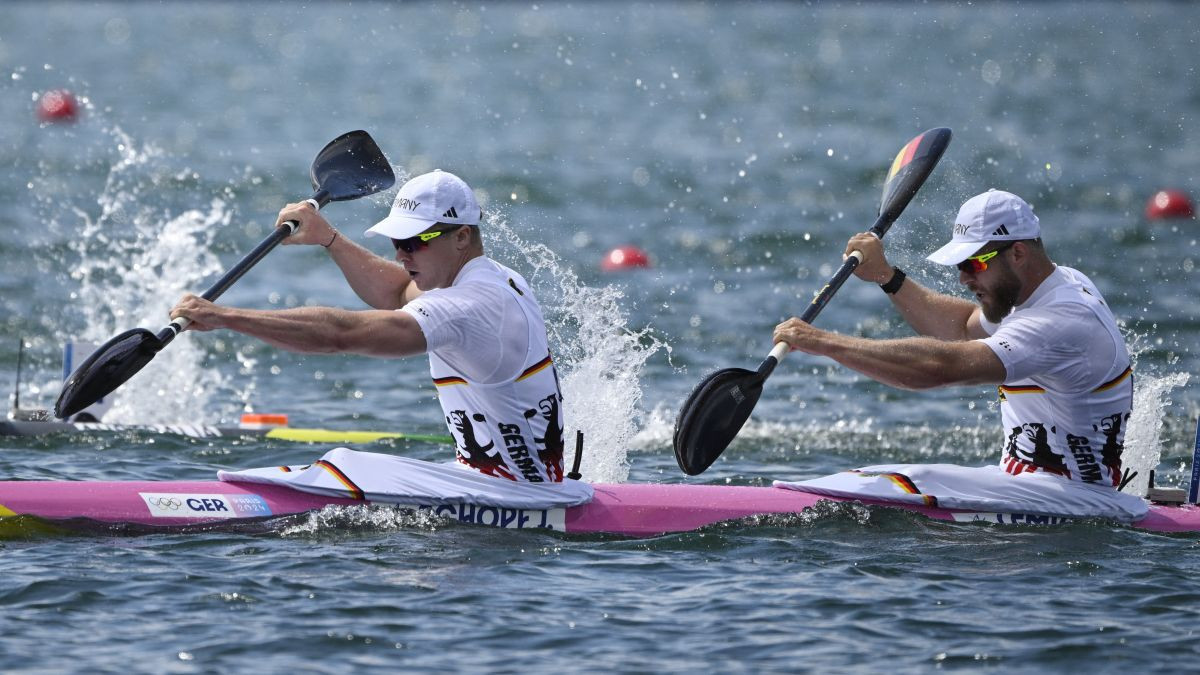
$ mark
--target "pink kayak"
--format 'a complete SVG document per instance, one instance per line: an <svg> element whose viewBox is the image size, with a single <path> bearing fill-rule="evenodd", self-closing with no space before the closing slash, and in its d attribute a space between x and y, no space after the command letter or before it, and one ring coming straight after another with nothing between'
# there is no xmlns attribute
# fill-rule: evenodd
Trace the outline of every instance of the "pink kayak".
<svg viewBox="0 0 1200 675"><path fill-rule="evenodd" d="M309 512L333 505L363 505L368 501L320 496L277 486L241 482L193 481L182 482L0 481L0 536L11 536L47 526L82 531L167 531L217 527ZM472 524L517 529L545 529L573 533L606 533L631 536L645 536L688 531L723 522L767 514L799 514L822 500L851 501L773 487L743 487L683 484L595 484L595 499L588 504L562 509L535 510L498 508L465 504L425 507L440 516ZM914 511L934 519L963 522L983 521L1007 524L1058 524L1068 519L1041 515L960 511L917 505L867 502ZM1151 504L1149 515L1132 526L1162 532L1200 531L1200 506Z"/></svg>

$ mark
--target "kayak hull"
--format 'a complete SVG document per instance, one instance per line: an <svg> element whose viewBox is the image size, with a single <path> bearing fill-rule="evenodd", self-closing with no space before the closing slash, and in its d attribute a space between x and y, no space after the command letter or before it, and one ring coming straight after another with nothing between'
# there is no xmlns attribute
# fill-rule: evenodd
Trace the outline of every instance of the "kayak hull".
<svg viewBox="0 0 1200 675"><path fill-rule="evenodd" d="M368 501L321 496L272 485L214 481L0 481L0 534L27 531L31 521L70 530L155 531L202 529L250 523L318 510L328 506L365 505ZM595 499L588 504L564 509L509 509L468 505L422 506L439 516L474 524L515 529L545 529L574 533L602 533L629 536L647 536L690 531L723 522L774 514L800 514L822 500L851 501L780 488L673 484L595 484ZM1005 524L1057 524L1069 519L1047 516L966 512L909 504L866 502L915 512L937 520L995 522ZM1200 532L1200 507L1154 505L1148 516L1132 526L1160 532Z"/></svg>

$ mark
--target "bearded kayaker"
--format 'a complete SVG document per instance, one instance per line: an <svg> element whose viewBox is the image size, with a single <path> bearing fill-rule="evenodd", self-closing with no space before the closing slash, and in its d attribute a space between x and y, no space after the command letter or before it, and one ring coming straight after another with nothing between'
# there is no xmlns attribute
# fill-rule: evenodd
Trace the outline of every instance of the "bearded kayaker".
<svg viewBox="0 0 1200 675"><path fill-rule="evenodd" d="M276 226L291 219L300 223L298 231L283 243L317 245L327 250L354 291L372 309L358 311L327 307L262 310L219 306L190 294L183 297L169 315L192 319L188 330L230 329L282 348L301 353L345 353L379 357L404 357L426 353L448 428L457 443L457 460L483 474L527 483L557 483L563 480L563 419L560 386L550 353L543 313L526 280L518 273L486 256L481 236L482 211L469 184L450 172L435 171L412 178L399 191L388 216L365 231L367 237L388 236L395 249L395 262L378 256L344 236L307 202L288 204L280 211Z"/></svg>
<svg viewBox="0 0 1200 675"><path fill-rule="evenodd" d="M956 215L951 241L928 256L930 261L957 269L960 283L975 296L976 303L939 293L917 283L887 261L881 241L867 232L853 236L845 252L859 251L864 255L854 274L879 286L920 338L870 339L824 331L793 317L775 327L774 342L786 342L791 349L828 357L883 384L914 390L959 385L998 384L1005 443L999 466L970 468L947 465L884 465L783 486L826 493L872 496L899 489L949 508L959 507L1107 516L1133 520L1146 514L1144 500L1120 492L1124 438L1132 408L1133 382L1130 358L1114 316L1092 281L1080 271L1053 263L1044 249L1039 219L1024 199L1005 191L991 190L967 200Z"/></svg>

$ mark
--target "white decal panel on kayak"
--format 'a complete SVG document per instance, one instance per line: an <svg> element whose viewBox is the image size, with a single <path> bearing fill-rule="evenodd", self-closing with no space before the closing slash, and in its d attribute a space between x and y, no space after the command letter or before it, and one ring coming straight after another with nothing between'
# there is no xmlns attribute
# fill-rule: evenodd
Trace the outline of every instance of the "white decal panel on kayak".
<svg viewBox="0 0 1200 675"><path fill-rule="evenodd" d="M249 494L207 494L177 493L138 493L146 504L152 517L161 518L212 518L216 519L261 517L273 515L270 507L261 496Z"/></svg>
<svg viewBox="0 0 1200 675"><path fill-rule="evenodd" d="M263 517L273 515L271 508L261 496L250 494L146 493L139 493L153 518L194 518L229 519ZM545 529L565 531L566 509L521 509L465 504L448 504L436 506L419 506L397 505L401 508L430 511L437 516L466 523L509 529Z"/></svg>
<svg viewBox="0 0 1200 675"><path fill-rule="evenodd" d="M1069 517L1031 514L1011 513L965 512L954 512L953 517L956 522L986 522L1010 525L1056 525L1069 523L1073 520Z"/></svg>
<svg viewBox="0 0 1200 675"><path fill-rule="evenodd" d="M201 425L127 425L96 423L77 423L73 425L78 429L83 430L113 432L147 432L161 434L174 434L197 438L222 437L221 430L216 427Z"/></svg>

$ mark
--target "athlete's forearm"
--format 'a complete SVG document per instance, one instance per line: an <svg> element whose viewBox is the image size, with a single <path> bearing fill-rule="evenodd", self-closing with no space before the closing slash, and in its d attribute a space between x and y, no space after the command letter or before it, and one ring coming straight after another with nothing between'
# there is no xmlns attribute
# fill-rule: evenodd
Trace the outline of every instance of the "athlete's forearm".
<svg viewBox="0 0 1200 675"><path fill-rule="evenodd" d="M1004 367L985 344L977 342L952 342L926 337L917 337L886 340L872 340L823 331L817 337L810 339L805 350L826 356L845 366L883 383L902 389L919 390L951 385L981 384L1002 382L1004 378Z"/></svg>
<svg viewBox="0 0 1200 675"><path fill-rule="evenodd" d="M251 336L278 347L292 351L306 353L330 353L338 351L337 335L344 330L339 315L343 310L310 307L281 310L260 310L228 307L222 309L219 320L213 321L210 325L225 328Z"/></svg>
<svg viewBox="0 0 1200 675"><path fill-rule="evenodd" d="M283 310L261 310L234 308L224 308L214 326L230 329L259 339L272 345L291 351L305 353L352 353L373 356L407 356L423 352L425 348L424 337L414 320L401 312L387 311L354 311L323 307L305 307Z"/></svg>

